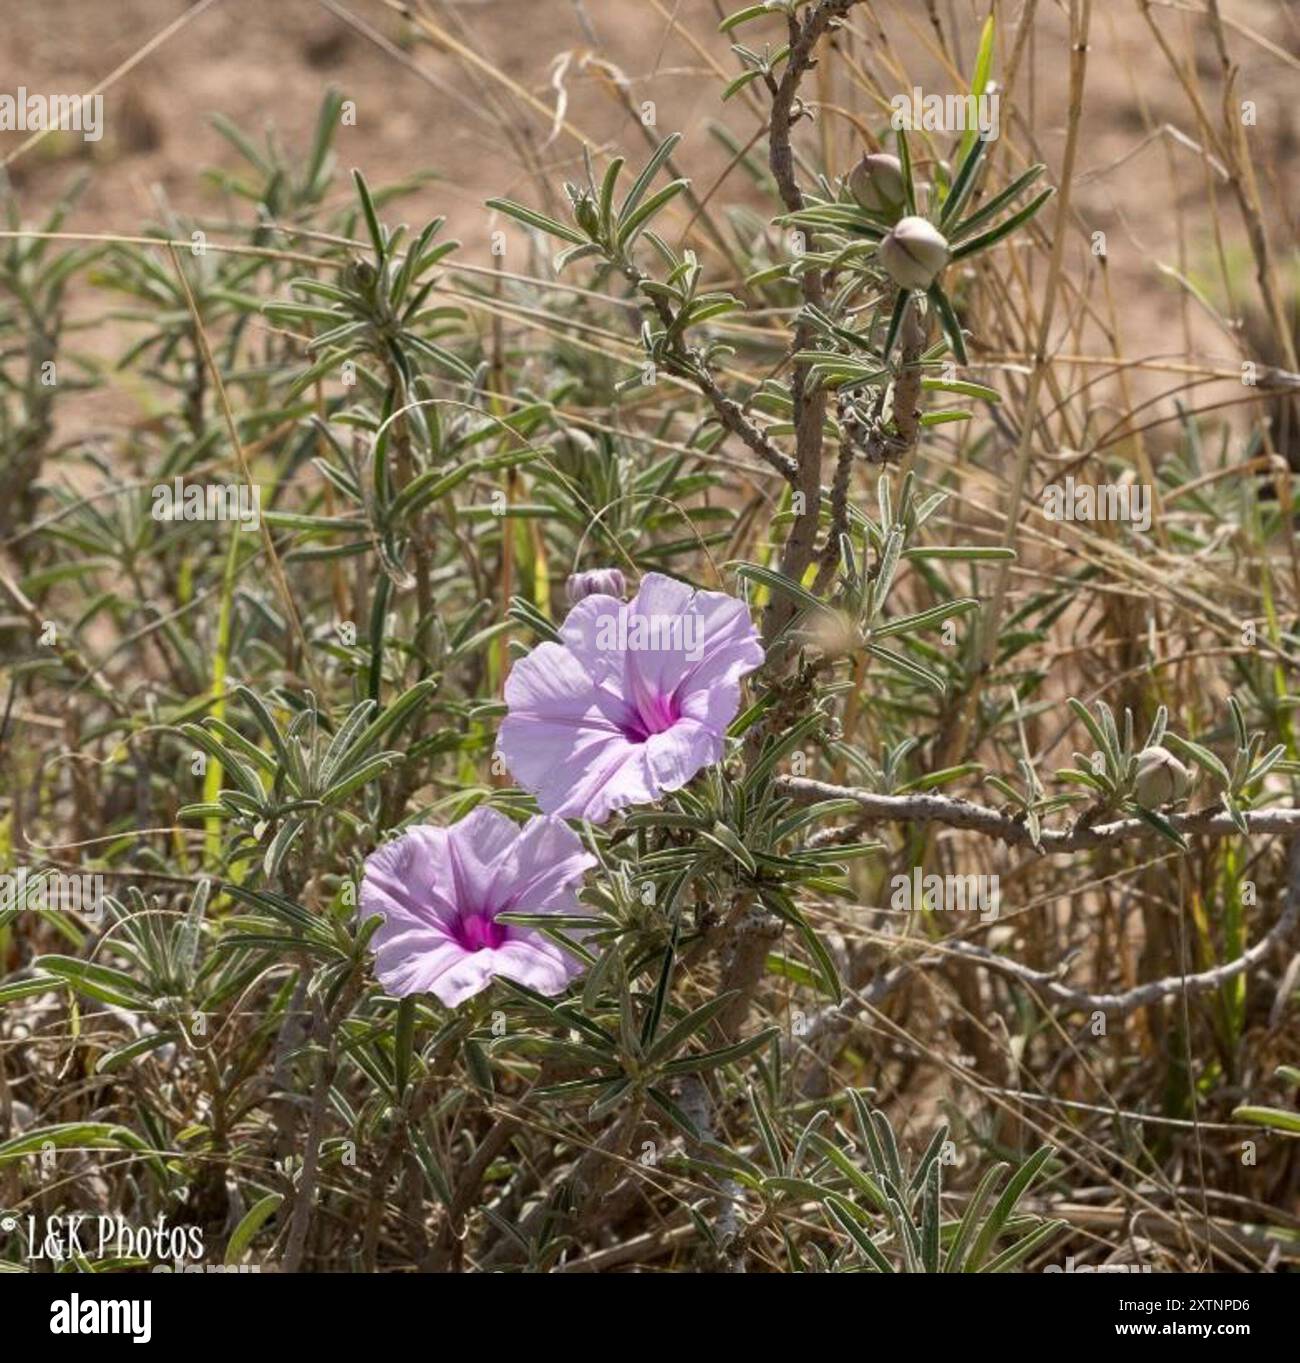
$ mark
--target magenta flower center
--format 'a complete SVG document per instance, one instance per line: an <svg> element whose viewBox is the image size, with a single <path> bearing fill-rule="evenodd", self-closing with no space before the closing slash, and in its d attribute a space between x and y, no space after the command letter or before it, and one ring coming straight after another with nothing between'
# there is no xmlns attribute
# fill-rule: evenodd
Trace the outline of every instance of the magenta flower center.
<svg viewBox="0 0 1300 1363"><path fill-rule="evenodd" d="M637 695L634 704L629 706L620 724L621 731L630 742L645 743L651 736L670 730L682 716L676 695L650 692Z"/></svg>
<svg viewBox="0 0 1300 1363"><path fill-rule="evenodd" d="M460 915L451 929L451 935L462 948L471 953L486 949L497 949L508 939L508 926L495 921L492 912L479 911Z"/></svg>

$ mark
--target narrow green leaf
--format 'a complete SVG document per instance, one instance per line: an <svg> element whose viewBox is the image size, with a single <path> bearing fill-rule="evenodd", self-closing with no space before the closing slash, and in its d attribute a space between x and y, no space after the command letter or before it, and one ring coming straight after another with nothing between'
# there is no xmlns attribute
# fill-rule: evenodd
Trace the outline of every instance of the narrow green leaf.
<svg viewBox="0 0 1300 1363"><path fill-rule="evenodd" d="M284 1194L272 1193L257 1201L245 1214L230 1236L222 1262L228 1266L237 1265L256 1234L284 1202Z"/></svg>

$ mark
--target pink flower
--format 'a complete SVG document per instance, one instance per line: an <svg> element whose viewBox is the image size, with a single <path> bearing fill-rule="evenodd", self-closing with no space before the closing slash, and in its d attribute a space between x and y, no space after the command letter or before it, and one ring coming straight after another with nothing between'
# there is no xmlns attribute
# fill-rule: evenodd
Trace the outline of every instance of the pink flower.
<svg viewBox="0 0 1300 1363"><path fill-rule="evenodd" d="M699 770L722 759L726 728L739 709L741 678L761 665L765 656L745 603L723 593L698 590L661 574L650 573L629 604L603 594L587 596L571 610L560 630L563 643L545 642L515 664L504 686L508 712L500 730L498 750L519 784L535 794L543 811L600 822L625 805L655 802L663 793L682 788Z"/></svg>
<svg viewBox="0 0 1300 1363"><path fill-rule="evenodd" d="M581 962L533 928L500 923L496 917L501 912L573 914L581 912L575 888L596 861L562 819L537 815L521 827L493 808L479 807L451 827L417 826L375 851L366 860L358 913L361 922L377 913L385 919L374 938L377 977L391 996L431 992L451 1008L485 988L494 976L503 976L548 995L559 994L582 969Z"/></svg>

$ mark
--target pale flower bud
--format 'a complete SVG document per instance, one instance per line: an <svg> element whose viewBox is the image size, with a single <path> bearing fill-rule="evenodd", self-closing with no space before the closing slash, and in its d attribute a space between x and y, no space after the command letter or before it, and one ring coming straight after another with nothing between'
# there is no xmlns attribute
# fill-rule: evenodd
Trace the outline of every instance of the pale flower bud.
<svg viewBox="0 0 1300 1363"><path fill-rule="evenodd" d="M1191 787L1191 773L1169 750L1159 746L1152 746L1139 753L1135 789L1136 800L1144 807L1152 809L1186 799Z"/></svg>
<svg viewBox="0 0 1300 1363"><path fill-rule="evenodd" d="M842 610L827 610L818 614L810 629L811 642L818 648L824 657L831 659L844 656L852 652L861 642L858 630L852 618Z"/></svg>
<svg viewBox="0 0 1300 1363"><path fill-rule="evenodd" d="M896 285L903 289L926 290L949 261L950 255L948 243L941 233L928 221L918 216L906 216L900 219L879 244L878 253L879 261Z"/></svg>
<svg viewBox="0 0 1300 1363"><path fill-rule="evenodd" d="M566 584L566 596L570 605L575 605L586 597L597 594L612 596L622 600L625 595L626 585L623 573L618 568L604 568L577 573L568 577Z"/></svg>
<svg viewBox="0 0 1300 1363"><path fill-rule="evenodd" d="M895 218L902 212L906 197L901 162L897 157L887 153L874 153L865 155L851 173L849 179L849 189L854 199L864 210Z"/></svg>

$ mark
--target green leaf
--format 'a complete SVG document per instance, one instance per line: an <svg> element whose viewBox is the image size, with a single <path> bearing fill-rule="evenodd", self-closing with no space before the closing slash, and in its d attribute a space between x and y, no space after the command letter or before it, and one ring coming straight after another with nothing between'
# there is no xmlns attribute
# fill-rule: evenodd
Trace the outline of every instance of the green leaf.
<svg viewBox="0 0 1300 1363"><path fill-rule="evenodd" d="M1240 1121L1254 1123L1295 1135L1300 1135L1300 1112L1262 1106L1246 1105L1234 1109L1232 1113L1233 1118Z"/></svg>
<svg viewBox="0 0 1300 1363"><path fill-rule="evenodd" d="M291 770L290 758L281 733L268 707L259 695L249 687L237 684L234 689L235 694L252 714L273 746L281 766L287 770Z"/></svg>
<svg viewBox="0 0 1300 1363"><path fill-rule="evenodd" d="M1230 695L1228 699L1230 714L1233 724L1238 748L1246 748L1249 744L1248 732L1241 706L1234 695Z"/></svg>
<svg viewBox="0 0 1300 1363"><path fill-rule="evenodd" d="M655 176L671 155L673 150L681 139L681 134L674 133L665 138L655 151L632 185L619 210L619 218L622 222L635 210Z"/></svg>
<svg viewBox="0 0 1300 1363"><path fill-rule="evenodd" d="M1109 741L1101 726L1084 704L1072 696L1067 701L1068 706L1088 731L1098 752L1102 754L1112 779L1118 782L1119 774L1116 762L1117 755L1113 751Z"/></svg>
<svg viewBox="0 0 1300 1363"><path fill-rule="evenodd" d="M15 981L0 986L0 1005L36 994L57 991L67 987L62 979L51 977Z"/></svg>
<svg viewBox="0 0 1300 1363"><path fill-rule="evenodd" d="M763 3L748 6L724 19L719 25L718 29L719 33L727 33L747 22L763 17L772 17L780 13L771 6Z"/></svg>
<svg viewBox="0 0 1300 1363"><path fill-rule="evenodd" d="M946 684L943 678L929 669L898 653L872 643L867 650L871 656L884 663L916 683L942 694L946 691Z"/></svg>
<svg viewBox="0 0 1300 1363"><path fill-rule="evenodd" d="M1014 548L997 546L917 546L904 550L903 557L910 560L914 559L960 561L1014 561L1017 556Z"/></svg>
<svg viewBox="0 0 1300 1363"><path fill-rule="evenodd" d="M614 192L619 174L626 160L622 156L616 156L610 161L603 178L599 198L599 215L603 235L609 235L612 223L612 205Z"/></svg>
<svg viewBox="0 0 1300 1363"><path fill-rule="evenodd" d="M951 618L962 616L979 609L980 603L976 598L960 598L905 617L898 617L872 629L871 634L872 639L881 639L903 634L909 634L933 627Z"/></svg>
<svg viewBox="0 0 1300 1363"><path fill-rule="evenodd" d="M646 1098L665 1115L674 1126L692 1141L697 1142L701 1139L701 1133L684 1111L668 1095L658 1088L651 1086L646 1089Z"/></svg>
<svg viewBox="0 0 1300 1363"><path fill-rule="evenodd" d="M1194 762L1218 780L1223 791L1229 790L1232 784L1231 777L1227 767L1212 751L1199 744L1171 732L1164 735L1164 745L1177 755Z"/></svg>
<svg viewBox="0 0 1300 1363"><path fill-rule="evenodd" d="M228 772L243 793L259 801L264 797L263 787L253 769L221 743L205 728L189 723L179 726L179 732L189 741L220 763L224 771Z"/></svg>
<svg viewBox="0 0 1300 1363"><path fill-rule="evenodd" d="M785 1194L802 1200L825 1201L829 1195L828 1191L809 1181L788 1176L769 1176L762 1181L763 1192Z"/></svg>
<svg viewBox="0 0 1300 1363"><path fill-rule="evenodd" d="M360 199L368 231L371 237L378 260L382 263L386 254L386 244L373 201L367 185L360 171L354 169L352 173L355 186Z"/></svg>
<svg viewBox="0 0 1300 1363"><path fill-rule="evenodd" d="M716 822L711 829L701 829L699 834L702 839L718 847L742 866L750 876L757 875L757 865L752 855L734 831L721 822Z"/></svg>
<svg viewBox="0 0 1300 1363"><path fill-rule="evenodd" d="M480 1043L471 1038L466 1038L463 1043L463 1053L470 1079L483 1095L491 1097L495 1087L491 1068L486 1052Z"/></svg>
<svg viewBox="0 0 1300 1363"><path fill-rule="evenodd" d="M415 996L406 996L399 1001L394 1038L394 1061L395 1089L399 1099L405 1092L409 1081L413 1056L413 1045L416 1003Z"/></svg>
<svg viewBox="0 0 1300 1363"><path fill-rule="evenodd" d="M992 403L1001 403L1001 395L993 388L968 380L950 380L931 377L922 378L922 388L926 390L946 392L976 398Z"/></svg>
<svg viewBox="0 0 1300 1363"><path fill-rule="evenodd" d="M494 198L486 200L486 206L499 211L519 222L576 245L587 245L588 241L586 237L574 229L531 209L508 200Z"/></svg>
<svg viewBox="0 0 1300 1363"><path fill-rule="evenodd" d="M922 1245L921 1260L926 1273L936 1273L939 1267L940 1229L940 1195L941 1173L937 1149L931 1159L928 1155L929 1163L921 1165L925 1172L924 1190L922 1202L922 1222L921 1233Z"/></svg>
<svg viewBox="0 0 1300 1363"><path fill-rule="evenodd" d="M944 290L937 283L931 285L927 291L927 296L939 315L944 334L947 339L957 363L964 366L969 363L960 322Z"/></svg>
<svg viewBox="0 0 1300 1363"><path fill-rule="evenodd" d="M761 788L765 780L784 757L802 746L809 737L825 723L825 716L815 709L777 739L765 741L760 758L749 768L743 783L743 789L747 798L753 798Z"/></svg>
<svg viewBox="0 0 1300 1363"><path fill-rule="evenodd" d="M995 17L991 11L982 28L975 68L970 87L970 92L977 97L986 91L991 70L995 32Z"/></svg>
<svg viewBox="0 0 1300 1363"><path fill-rule="evenodd" d="M284 1194L272 1193L259 1200L247 1211L230 1236L222 1262L228 1266L238 1264L245 1251L259 1230L284 1202Z"/></svg>
<svg viewBox="0 0 1300 1363"><path fill-rule="evenodd" d="M176 1032L165 1031L149 1034L102 1055L96 1063L95 1073L112 1073L139 1057L165 1045L175 1043L178 1039Z"/></svg>
<svg viewBox="0 0 1300 1363"><path fill-rule="evenodd" d="M987 1273L999 1273L1008 1271L1070 1226L1063 1220L1050 1220L1037 1227L1000 1254L980 1271Z"/></svg>
<svg viewBox="0 0 1300 1363"><path fill-rule="evenodd" d="M978 129L968 129L961 144L961 160L958 172L943 203L939 225L944 230L957 216L973 188L979 166L989 145L986 140L978 136ZM988 21L992 24L992 15Z"/></svg>
<svg viewBox="0 0 1300 1363"><path fill-rule="evenodd" d="M904 187L906 211L908 215L917 215L917 207L909 142L905 130L900 127L896 130L897 153L900 162Z"/></svg>
<svg viewBox="0 0 1300 1363"><path fill-rule="evenodd" d="M842 989L834 963L820 937L792 900L782 892L771 889L762 889L760 896L765 905L785 921L795 926L812 957L822 981L824 990L838 1005L842 1000Z"/></svg>
<svg viewBox="0 0 1300 1363"><path fill-rule="evenodd" d="M1134 805L1134 812L1137 817L1147 824L1158 834L1182 850L1187 850L1188 844L1182 835L1164 815L1139 805Z"/></svg>
<svg viewBox="0 0 1300 1363"><path fill-rule="evenodd" d="M637 236L655 215L683 190L689 183L685 178L670 182L620 221L616 243L619 250L625 252L634 243Z"/></svg>
<svg viewBox="0 0 1300 1363"><path fill-rule="evenodd" d="M1041 176L1046 169L1045 163L1038 163L1028 169L1011 184L997 194L978 210L951 230L949 237L950 241L956 242L976 227L992 219Z"/></svg>
<svg viewBox="0 0 1300 1363"><path fill-rule="evenodd" d="M969 1201L949 1247L943 1266L943 1272L957 1272L963 1269L967 1247L972 1241L986 1205L994 1187L1009 1166L999 1161L986 1171Z"/></svg>
<svg viewBox="0 0 1300 1363"><path fill-rule="evenodd" d="M978 1234L965 1267L966 1272L979 1271L987 1254L1003 1230L1016 1205L1054 1151L1050 1145L1044 1145L1034 1152L1015 1172Z"/></svg>
<svg viewBox="0 0 1300 1363"><path fill-rule="evenodd" d="M301 816L291 816L280 825L267 848L263 861L263 870L268 880L274 880L277 876L284 860L307 820Z"/></svg>
<svg viewBox="0 0 1300 1363"><path fill-rule="evenodd" d="M729 82L722 92L721 101L726 102L741 90L754 81L759 79L763 73L756 68L745 71ZM773 278L779 277L787 267L783 265L764 272L772 275ZM756 281L748 280L751 284Z"/></svg>
<svg viewBox="0 0 1300 1363"><path fill-rule="evenodd" d="M828 1193L824 1204L842 1229L846 1231L864 1256L881 1273L893 1273L894 1269L888 1260L872 1240L868 1232L859 1219L864 1214L845 1198L835 1193Z"/></svg>
<svg viewBox="0 0 1300 1363"><path fill-rule="evenodd" d="M784 594L806 609L824 611L827 605L801 585L777 571L761 565L747 562L730 562L727 567L734 569L738 576Z"/></svg>
<svg viewBox="0 0 1300 1363"><path fill-rule="evenodd" d="M654 1064L674 1054L693 1036L707 1026L714 1017L734 999L737 991L732 990L711 999L686 1015L659 1037L646 1054L647 1064Z"/></svg>
<svg viewBox="0 0 1300 1363"><path fill-rule="evenodd" d="M402 761L402 754L395 752L384 752L374 756L330 787L320 797L321 805L332 806L340 804L359 788L380 776Z"/></svg>
<svg viewBox="0 0 1300 1363"><path fill-rule="evenodd" d="M33 962L33 966L69 983L80 993L115 1006L138 1009L147 1001L145 989L135 978L123 971L100 964L65 956L53 955L37 957Z"/></svg>
<svg viewBox="0 0 1300 1363"><path fill-rule="evenodd" d="M995 32L995 15L990 12L982 28L975 66L970 85L970 93L977 99L986 91L992 67ZM964 169L973 151L988 144L981 139L977 128L966 129L959 147L958 158ZM967 185L961 197L965 198L971 186Z"/></svg>
<svg viewBox="0 0 1300 1363"><path fill-rule="evenodd" d="M57 1148L96 1149L120 1149L133 1151L145 1157L161 1180L166 1176L160 1159L136 1133L122 1126L109 1123L73 1122L53 1125L29 1131L0 1144L0 1165L41 1151L45 1145L52 1144Z"/></svg>
<svg viewBox="0 0 1300 1363"><path fill-rule="evenodd" d="M880 1185L853 1162L835 1143L819 1132L812 1132L809 1137L809 1143L818 1153L831 1162L856 1190L858 1194L865 1197L878 1210L883 1210L887 1203L886 1195Z"/></svg>
<svg viewBox="0 0 1300 1363"><path fill-rule="evenodd" d="M1047 200L1055 194L1055 188L1049 188L1036 197L1024 208L987 232L963 242L953 250L950 263L954 263L968 256L988 248L1005 238L1034 216Z"/></svg>
<svg viewBox="0 0 1300 1363"><path fill-rule="evenodd" d="M341 764L348 764L365 752L372 744L394 727L430 694L438 683L431 677L417 682L383 710L381 714L365 728L351 744L341 760Z"/></svg>
<svg viewBox="0 0 1300 1363"><path fill-rule="evenodd" d="M716 1068L742 1058L760 1049L781 1033L778 1027L770 1027L754 1035L730 1046L701 1054L686 1056L670 1062L664 1066L664 1073L669 1074L695 1073L706 1069Z"/></svg>

